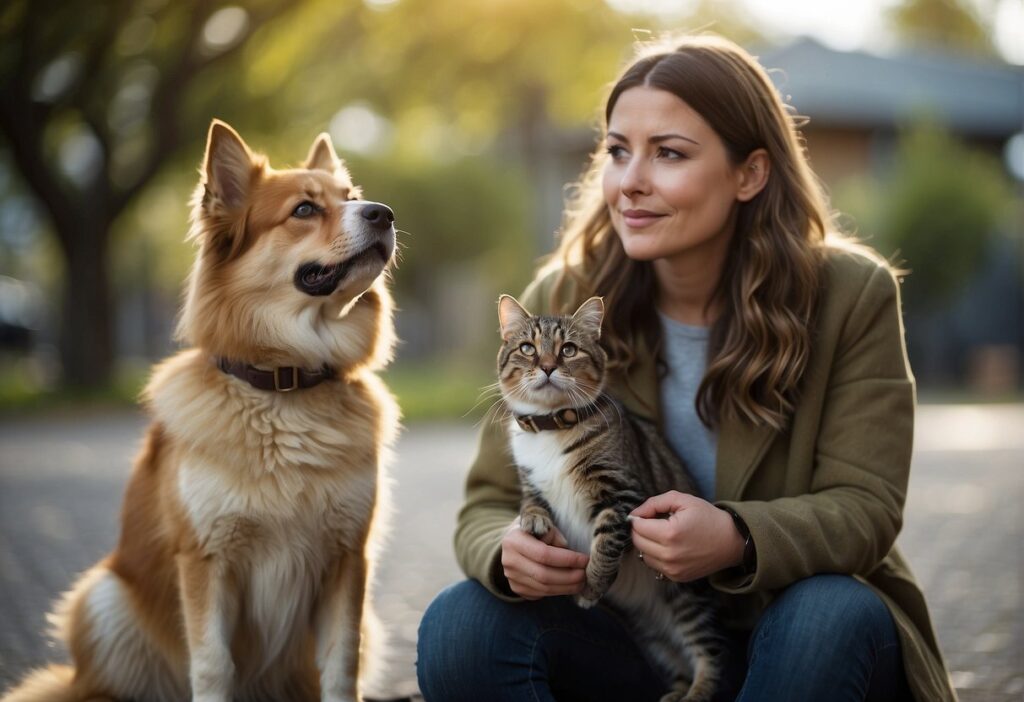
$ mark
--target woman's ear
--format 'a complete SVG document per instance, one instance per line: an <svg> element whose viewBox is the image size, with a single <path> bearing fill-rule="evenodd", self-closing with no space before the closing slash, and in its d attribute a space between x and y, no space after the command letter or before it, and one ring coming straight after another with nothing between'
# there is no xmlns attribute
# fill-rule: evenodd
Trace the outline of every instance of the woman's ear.
<svg viewBox="0 0 1024 702"><path fill-rule="evenodd" d="M766 150L762 148L752 151L740 167L739 174L739 186L736 197L740 202L747 202L754 198L766 185L770 176L771 164Z"/></svg>

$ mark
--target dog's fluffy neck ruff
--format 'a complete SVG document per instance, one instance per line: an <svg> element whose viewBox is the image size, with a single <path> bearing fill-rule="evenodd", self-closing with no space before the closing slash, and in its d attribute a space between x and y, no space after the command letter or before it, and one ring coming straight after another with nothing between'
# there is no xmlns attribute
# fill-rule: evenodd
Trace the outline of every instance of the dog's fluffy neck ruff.
<svg viewBox="0 0 1024 702"><path fill-rule="evenodd" d="M242 296L234 303L202 277L209 274L198 262L192 273L188 293L178 328L178 338L202 350L212 357L222 357L268 370L278 367L320 368L326 365L335 369L340 380L363 369L380 370L391 360L395 340L391 318L393 304L382 275L368 290L348 301L339 301L333 297L322 300L310 300L297 309L281 310L253 304L250 296Z"/></svg>

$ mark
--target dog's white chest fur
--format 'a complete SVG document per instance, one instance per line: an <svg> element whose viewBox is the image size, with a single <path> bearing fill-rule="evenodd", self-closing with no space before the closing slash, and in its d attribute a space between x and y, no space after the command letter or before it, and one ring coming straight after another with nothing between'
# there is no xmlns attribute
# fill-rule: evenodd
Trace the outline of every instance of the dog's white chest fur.
<svg viewBox="0 0 1024 702"><path fill-rule="evenodd" d="M571 549L585 553L589 553L592 534L587 505L582 497L577 494L573 479L569 474L567 462L561 443L554 433L549 431L525 432L513 420L510 429L513 453L516 463L528 473L531 481L541 492L550 505L558 527L565 537Z"/></svg>
<svg viewBox="0 0 1024 702"><path fill-rule="evenodd" d="M260 639L264 661L272 661L287 649L309 619L315 597L330 562L339 556L323 547L328 542L344 548L347 533L354 539L356 531L344 527L368 521L372 507L374 473L346 474L293 484L283 476L270 473L259 475L228 470L192 459L181 466L178 483L179 496L204 553L229 561L245 593L246 609L238 614ZM366 495L363 505L353 496ZM344 513L337 505L345 505Z"/></svg>

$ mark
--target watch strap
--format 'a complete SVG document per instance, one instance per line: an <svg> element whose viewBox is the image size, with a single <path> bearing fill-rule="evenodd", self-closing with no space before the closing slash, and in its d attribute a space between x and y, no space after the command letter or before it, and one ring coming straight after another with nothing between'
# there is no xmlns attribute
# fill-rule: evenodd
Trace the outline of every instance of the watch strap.
<svg viewBox="0 0 1024 702"><path fill-rule="evenodd" d="M736 528L744 540L744 545L741 565L738 567L744 575L751 575L756 571L757 565L757 557L756 550L753 539L748 526L741 516L737 512L731 508L726 506L719 506L732 517Z"/></svg>

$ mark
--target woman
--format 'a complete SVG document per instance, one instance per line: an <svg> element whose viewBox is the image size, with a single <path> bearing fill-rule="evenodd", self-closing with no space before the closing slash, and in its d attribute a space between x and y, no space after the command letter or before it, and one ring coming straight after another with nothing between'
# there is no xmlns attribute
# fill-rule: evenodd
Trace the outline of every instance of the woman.
<svg viewBox="0 0 1024 702"><path fill-rule="evenodd" d="M695 474L703 495L655 495L635 511L633 542L653 572L680 582L705 577L720 594L739 661L725 700L955 700L921 593L894 543L901 525L911 452L915 386L906 361L897 282L891 270L871 252L829 233L825 201L802 150L797 129L763 69L744 50L718 37L687 38L673 48L647 47L614 86L607 101L605 141L579 191L558 251L522 299L529 310L569 312L590 295L602 295L608 310L603 337L614 370L609 389L634 412L658 420L668 440ZM587 555L568 550L557 532L542 543L516 526L519 491L504 428L496 421L485 427L468 482L455 540L459 563L470 579L445 591L429 606L420 629L418 672L426 700L656 700L667 688L610 611L576 609L568 596L581 590Z"/></svg>

